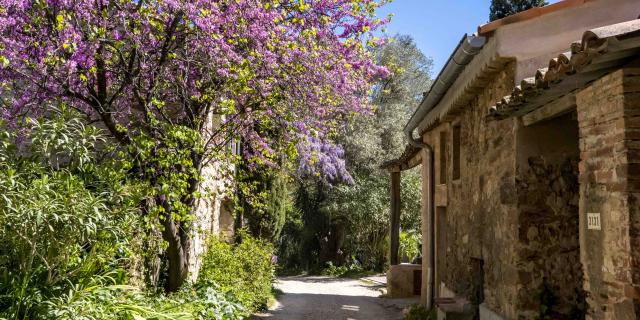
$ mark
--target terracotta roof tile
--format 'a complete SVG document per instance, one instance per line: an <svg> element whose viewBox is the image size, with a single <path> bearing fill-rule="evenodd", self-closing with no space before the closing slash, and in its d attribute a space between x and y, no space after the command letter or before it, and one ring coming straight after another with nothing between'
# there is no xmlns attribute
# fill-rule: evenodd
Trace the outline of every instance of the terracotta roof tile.
<svg viewBox="0 0 640 320"><path fill-rule="evenodd" d="M588 83L616 69L634 59L640 57L640 19L589 30L584 33L581 41L570 44L571 50L561 54L549 61L548 67L537 70L534 77L524 79L512 92L509 96L505 97L490 109L490 116L500 119L523 114L560 97L570 92L581 88Z"/></svg>

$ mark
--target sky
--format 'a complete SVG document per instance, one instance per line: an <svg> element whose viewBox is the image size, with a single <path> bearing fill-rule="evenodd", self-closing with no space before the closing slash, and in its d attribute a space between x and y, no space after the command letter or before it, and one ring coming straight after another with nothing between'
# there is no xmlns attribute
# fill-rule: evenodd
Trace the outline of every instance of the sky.
<svg viewBox="0 0 640 320"><path fill-rule="evenodd" d="M398 33L411 35L419 47L426 56L433 58L434 62L433 76L435 77L446 62L450 55L465 33L471 34L477 31L477 26L488 23L490 0L395 0L381 9L379 9L378 17L385 17L390 13L394 13L391 23L387 25L387 34L392 35ZM546 2L555 3L559 0Z"/></svg>

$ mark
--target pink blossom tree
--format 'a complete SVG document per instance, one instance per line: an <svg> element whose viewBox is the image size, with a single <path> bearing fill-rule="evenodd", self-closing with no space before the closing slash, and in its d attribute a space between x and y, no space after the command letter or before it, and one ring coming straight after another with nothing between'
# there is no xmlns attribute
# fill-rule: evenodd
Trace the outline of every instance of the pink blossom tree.
<svg viewBox="0 0 640 320"><path fill-rule="evenodd" d="M188 273L189 211L193 207L202 166L223 156L224 146L230 139L241 137L246 144L244 158L250 163L268 166L279 153L286 151L288 156L299 160L304 170L315 170L331 178L349 177L340 158L342 150L330 144L330 137L350 115L369 111L368 92L372 78L385 75L386 70L375 65L365 46L375 44L374 31L385 22L375 18L374 12L385 0L0 0L0 116L16 127L23 117L44 115L48 107L63 104L78 111L89 121L106 129L117 143L126 148L135 159L142 176L153 188L154 211L161 221L169 265L168 291L180 288ZM211 116L224 119L212 128Z"/></svg>

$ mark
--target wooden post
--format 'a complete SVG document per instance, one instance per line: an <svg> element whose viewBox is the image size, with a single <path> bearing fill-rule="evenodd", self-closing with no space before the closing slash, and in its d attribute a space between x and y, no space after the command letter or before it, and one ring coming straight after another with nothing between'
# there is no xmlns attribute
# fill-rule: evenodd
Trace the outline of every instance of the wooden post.
<svg viewBox="0 0 640 320"><path fill-rule="evenodd" d="M401 201L400 193L401 183L401 174L399 170L391 172L391 203L390 226L390 264L395 265L399 264L399 258L398 254L399 248L400 219Z"/></svg>
<svg viewBox="0 0 640 320"><path fill-rule="evenodd" d="M434 189L435 185L434 162L434 158L433 149L429 148L425 148L422 152L422 166L421 170L422 186L421 198L422 198L421 210L422 250L422 285L421 302L427 309L431 309L433 304L434 290L434 250L433 246L434 220Z"/></svg>

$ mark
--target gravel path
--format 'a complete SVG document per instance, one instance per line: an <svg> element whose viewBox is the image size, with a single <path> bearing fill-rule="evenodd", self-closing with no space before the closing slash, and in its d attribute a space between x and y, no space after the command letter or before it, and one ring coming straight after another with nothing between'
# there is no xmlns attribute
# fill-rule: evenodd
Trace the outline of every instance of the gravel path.
<svg viewBox="0 0 640 320"><path fill-rule="evenodd" d="M379 298L380 292L377 287L358 280L323 277L288 277L279 279L275 286L285 293L279 298L279 304L267 314L256 315L255 319L274 320L366 320L370 319L383 320L397 320L402 319L400 310L392 306L385 306L383 298Z"/></svg>

